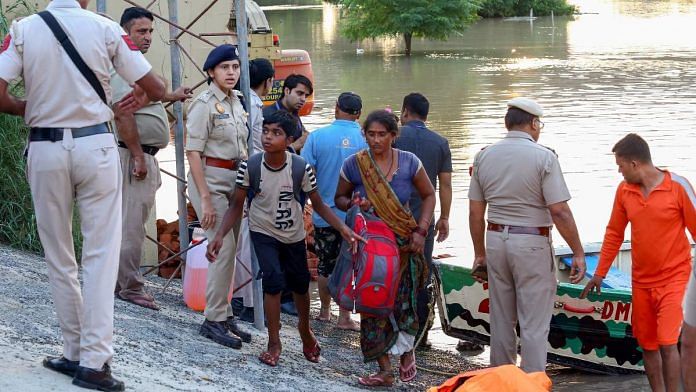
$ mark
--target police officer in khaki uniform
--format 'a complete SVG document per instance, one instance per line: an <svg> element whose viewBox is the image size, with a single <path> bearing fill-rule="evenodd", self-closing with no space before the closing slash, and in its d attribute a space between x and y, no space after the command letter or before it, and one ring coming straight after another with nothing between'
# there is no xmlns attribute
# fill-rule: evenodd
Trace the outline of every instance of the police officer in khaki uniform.
<svg viewBox="0 0 696 392"><path fill-rule="evenodd" d="M554 224L574 253L570 280L576 284L583 278L585 270L584 254L572 213L567 203L570 198L555 151L537 144L543 124L540 120L544 110L535 102L525 98L509 100L505 123L508 133L504 139L480 151L475 157L469 193L470 205L470 230L475 252L474 271L487 269L490 298L491 352L490 357L491 367L516 363L517 343L515 328L518 322L520 326L522 369L527 372L545 371L548 336L557 282L555 275L551 230ZM488 205L488 223L485 222L485 212Z"/></svg>
<svg viewBox="0 0 696 392"><path fill-rule="evenodd" d="M38 228L48 267L50 284L64 343L62 356L57 358L47 357L43 363L45 367L72 376L74 385L107 391L124 389L124 383L111 377L114 296L121 236L121 176L115 139L108 125L114 114L66 54L45 21L37 14L13 23L10 31L11 39L7 50L0 54L0 111L23 116L30 128L27 168ZM152 100L160 100L165 92L164 84L150 71L151 67L140 52L132 48L119 25L85 9L89 0L53 0L46 9L58 22L86 64L95 74L106 94L106 101L110 100L109 76L111 66L129 83L137 83ZM82 262L83 284L80 288L71 232L73 204L76 200L78 206L83 237ZM26 102L8 94L8 82L22 76L25 84ZM147 99L143 94L128 96L122 103L122 110L137 110L135 96Z"/></svg>
<svg viewBox="0 0 696 392"><path fill-rule="evenodd" d="M150 309L159 310L154 298L144 290L145 281L140 271L142 250L145 237L145 225L155 201L156 191L162 185L158 162L155 156L159 150L167 147L170 138L168 116L163 104L159 101L150 103L133 114L123 113L115 107L115 121L123 179L122 184L123 193L122 214L122 239L119 270L115 294L121 299ZM148 52L151 41L154 17L151 12L139 7L125 8L120 21L121 26L128 34L131 40L143 54ZM127 82L114 72L111 79L114 101L117 102L131 90ZM163 101L175 101L184 100L191 97L189 88L182 86L175 91L166 93Z"/></svg>
<svg viewBox="0 0 696 392"><path fill-rule="evenodd" d="M189 164L188 187L189 196L208 239L214 238L233 195L238 165L247 158L247 115L241 102L242 94L234 88L240 76L240 63L236 46L226 44L217 47L210 52L204 64L204 71L208 73L209 87L194 99L188 110L186 152ZM207 274L205 320L200 329L200 334L220 344L237 349L241 348L243 342L251 342L251 335L239 329L235 321L228 297L234 274L236 246L236 239L239 231L237 227L225 236L223 246L215 262L210 264Z"/></svg>

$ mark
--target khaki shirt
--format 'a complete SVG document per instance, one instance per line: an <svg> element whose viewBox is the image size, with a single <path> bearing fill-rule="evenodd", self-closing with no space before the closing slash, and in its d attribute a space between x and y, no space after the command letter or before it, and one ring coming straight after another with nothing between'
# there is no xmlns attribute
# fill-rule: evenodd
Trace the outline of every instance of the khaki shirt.
<svg viewBox="0 0 696 392"><path fill-rule="evenodd" d="M111 108L102 101L59 44L47 24L36 14L13 23L10 29L11 43L0 56L0 78L8 82L22 76L24 80L27 101L24 121L31 127L54 127L73 128L89 126L109 121L114 117ZM110 74L112 68L129 83L134 83L148 73L152 68L137 47L129 45L123 37L127 35L118 24L91 11L82 9L76 0L54 0L46 7L58 21L85 62L97 77L106 93L107 101L111 101Z"/></svg>
<svg viewBox="0 0 696 392"><path fill-rule="evenodd" d="M510 130L504 139L478 152L474 160L472 175L468 197L472 200L488 202L488 220L496 224L532 227L551 227L553 223L547 206L553 204L569 200L570 196L556 154L550 149L536 143L529 133Z"/></svg>
<svg viewBox="0 0 696 392"><path fill-rule="evenodd" d="M170 137L169 134L169 122L167 113L162 102L152 102L136 112L134 114L140 141L140 144L154 147L162 149L168 145ZM127 94L132 90L131 85L113 71L111 82L111 86L113 94L113 102L118 102ZM114 123L114 127L118 137L118 131ZM120 137L117 138L121 141Z"/></svg>
<svg viewBox="0 0 696 392"><path fill-rule="evenodd" d="M187 128L186 151L200 151L204 156L225 159L247 159L247 146L248 130L246 125L247 115L240 101L242 94L233 89L230 96L226 95L214 82L207 89L197 96L188 109L186 124Z"/></svg>

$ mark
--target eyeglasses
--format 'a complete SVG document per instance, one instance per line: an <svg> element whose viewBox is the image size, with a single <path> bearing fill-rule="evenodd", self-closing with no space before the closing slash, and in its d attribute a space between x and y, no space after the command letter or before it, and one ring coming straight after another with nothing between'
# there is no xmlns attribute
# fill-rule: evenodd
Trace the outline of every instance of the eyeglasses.
<svg viewBox="0 0 696 392"><path fill-rule="evenodd" d="M535 121L538 125L539 129L543 129L545 124L540 120L538 119L539 118L535 119Z"/></svg>

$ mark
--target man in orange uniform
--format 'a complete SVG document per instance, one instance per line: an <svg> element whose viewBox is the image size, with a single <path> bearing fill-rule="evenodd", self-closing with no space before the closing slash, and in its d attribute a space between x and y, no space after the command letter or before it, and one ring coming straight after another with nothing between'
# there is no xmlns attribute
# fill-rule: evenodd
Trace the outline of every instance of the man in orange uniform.
<svg viewBox="0 0 696 392"><path fill-rule="evenodd" d="M696 234L696 196L692 187L686 179L666 170L659 169L653 165L648 144L637 134L628 134L612 148L619 171L625 179L618 187L611 216L605 235L598 266L594 276L585 286L581 299L594 289L599 293L602 282L619 250L627 224L631 222L632 260L632 321L633 333L642 349L645 369L653 391L677 391L680 383L680 360L677 344L683 319L682 303L686 286L691 272L690 245L685 233L686 227L694 238Z"/></svg>

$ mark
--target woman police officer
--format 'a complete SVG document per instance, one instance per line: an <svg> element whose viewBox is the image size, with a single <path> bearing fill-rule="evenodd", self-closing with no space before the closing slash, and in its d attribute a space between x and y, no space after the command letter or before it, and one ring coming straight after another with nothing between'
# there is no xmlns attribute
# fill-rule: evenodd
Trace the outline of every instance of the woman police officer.
<svg viewBox="0 0 696 392"><path fill-rule="evenodd" d="M207 238L214 238L234 191L238 164L247 158L247 115L242 104L242 94L234 88L240 78L240 64L237 48L228 44L215 47L209 54L204 65L204 70L207 74L209 87L197 96L188 109L186 151L189 164L188 193ZM228 233L216 262L210 264L207 275L205 319L199 330L200 334L220 344L237 349L241 348L243 342L251 342L251 335L239 329L234 321L232 309L228 301L230 286L234 274L237 228Z"/></svg>

